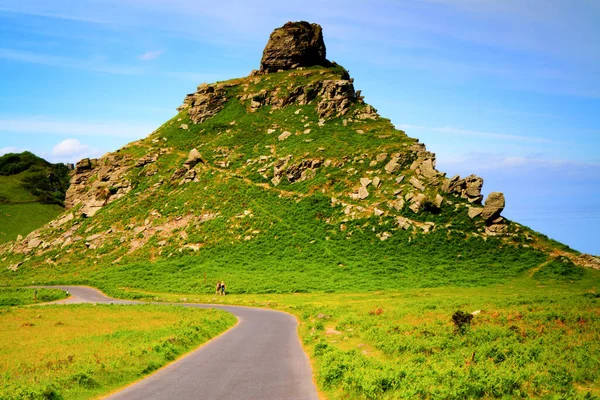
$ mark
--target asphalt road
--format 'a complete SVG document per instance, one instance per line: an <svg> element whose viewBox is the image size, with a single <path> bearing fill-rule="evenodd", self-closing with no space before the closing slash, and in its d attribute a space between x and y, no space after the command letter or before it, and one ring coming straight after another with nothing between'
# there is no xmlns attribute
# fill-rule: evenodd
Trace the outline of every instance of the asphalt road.
<svg viewBox="0 0 600 400"><path fill-rule="evenodd" d="M146 378L108 397L112 400L123 399L131 400L142 399L173 399L182 400L189 399L226 400L258 399L262 400L275 399L290 400L319 399L312 381L312 372L306 355L303 351L297 333L297 321L291 315L277 311L245 307L178 303L173 306L208 308L217 308L233 313L238 319L238 324L232 329L176 362ZM136 304L137 302L112 299L95 289L87 287L60 286L63 290L68 290L72 297L58 302L68 304L85 302L123 304Z"/></svg>

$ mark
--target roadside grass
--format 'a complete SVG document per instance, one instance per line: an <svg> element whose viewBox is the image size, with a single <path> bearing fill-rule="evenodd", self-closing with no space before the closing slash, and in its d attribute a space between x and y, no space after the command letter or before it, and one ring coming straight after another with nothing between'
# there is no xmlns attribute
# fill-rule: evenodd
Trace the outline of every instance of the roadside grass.
<svg viewBox="0 0 600 400"><path fill-rule="evenodd" d="M472 398L600 398L600 295L597 291L600 275L595 271L585 271L584 278L576 281L554 280L539 281L522 277L504 284L485 287L459 287L388 290L366 293L311 293L213 296L189 293L169 294L148 292L144 295L151 300L223 303L275 308L294 314L300 322L299 335L312 362L319 389L330 399L370 399L431 398L457 399ZM452 321L452 315L459 310L469 313L479 310L470 324L459 331Z"/></svg>
<svg viewBox="0 0 600 400"><path fill-rule="evenodd" d="M62 290L56 289L48 289L42 288L38 289L22 288L14 288L0 287L0 306L11 306L35 304L56 301L67 297L66 293Z"/></svg>
<svg viewBox="0 0 600 400"><path fill-rule="evenodd" d="M0 307L0 399L86 399L110 392L142 377L163 366L234 325L236 317L220 310L151 305L51 305L39 307Z"/></svg>
<svg viewBox="0 0 600 400"><path fill-rule="evenodd" d="M44 204L36 202L30 203L14 204L0 204L0 243L3 243L14 240L20 235L24 237L32 231L53 220L65 210L56 204Z"/></svg>

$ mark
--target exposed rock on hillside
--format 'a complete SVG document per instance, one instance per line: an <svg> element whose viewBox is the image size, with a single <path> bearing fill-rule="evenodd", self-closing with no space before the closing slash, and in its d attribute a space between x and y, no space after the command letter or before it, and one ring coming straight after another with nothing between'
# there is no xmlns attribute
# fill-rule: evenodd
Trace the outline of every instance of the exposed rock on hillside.
<svg viewBox="0 0 600 400"><path fill-rule="evenodd" d="M127 194L131 189L131 183L125 177L126 173L130 170L130 166L126 163L124 158L114 154L110 154L98 159L92 159L86 158L77 163L76 167L72 174L71 185L67 191L65 205L68 210L80 204L83 206L79 209L79 214L89 217L95 215L97 211L107 204ZM156 159L157 155L153 155L139 160L135 165L142 166Z"/></svg>
<svg viewBox="0 0 600 400"><path fill-rule="evenodd" d="M288 22L283 26L274 30L271 34L268 42L263 52L260 68L260 73L268 73L308 66L319 65L328 65L329 63L326 59L326 50L323 38L321 25L315 24L311 24L305 21L298 22Z"/></svg>
<svg viewBox="0 0 600 400"><path fill-rule="evenodd" d="M308 84L299 85L284 93L278 88L271 91L264 90L256 93L246 93L239 96L239 100L243 102L249 102L249 111L253 112L264 106L271 106L271 110L277 110L293 104L298 105L305 105L311 103L315 98L318 101L316 109L319 117L328 119L345 115L349 110L352 104L358 101L352 81L348 79L339 79L337 80L323 80ZM378 118L376 112L372 107L364 113L359 115L364 119L369 118L374 119Z"/></svg>
<svg viewBox="0 0 600 400"><path fill-rule="evenodd" d="M202 122L215 115L222 110L227 100L226 93L222 85L216 84L215 85L201 84L193 94L188 94L184 100L184 104L178 108L178 111L188 109L188 113L192 121L197 124Z"/></svg>
<svg viewBox="0 0 600 400"><path fill-rule="evenodd" d="M505 206L505 199L503 193L497 192L491 192L486 199L484 207L482 211L481 216L487 221L491 221L499 217Z"/></svg>
<svg viewBox="0 0 600 400"><path fill-rule="evenodd" d="M452 193L466 199L471 203L480 204L484 197L481 195L481 191L483 184L483 179L474 175L471 175L461 180L459 175L457 175L448 180L445 181L442 186L442 190L448 193Z"/></svg>

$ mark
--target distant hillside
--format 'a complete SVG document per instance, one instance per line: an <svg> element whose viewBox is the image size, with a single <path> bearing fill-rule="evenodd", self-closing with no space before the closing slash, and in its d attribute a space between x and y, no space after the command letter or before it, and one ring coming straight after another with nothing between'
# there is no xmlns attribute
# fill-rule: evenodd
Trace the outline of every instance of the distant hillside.
<svg viewBox="0 0 600 400"><path fill-rule="evenodd" d="M364 291L406 287L465 286L492 284L546 268L555 257L564 256L579 265L598 266L598 260L576 252L500 215L506 202L501 192L492 192L485 201L481 195L482 177L450 177L436 169L435 156L420 142L397 129L366 102L346 69L327 60L319 26L291 22L272 34L259 70L247 77L199 86L195 92L186 96L178 114L147 137L99 159L84 159L77 164L65 202L68 212L22 240L0 247L0 255L8 266L0 274L13 283L32 281L90 283L108 289L134 289L189 292L213 290L211 281L224 278L232 292L256 292Z"/></svg>
<svg viewBox="0 0 600 400"><path fill-rule="evenodd" d="M64 202L67 189L69 185L69 169L63 164L52 164L28 151L19 154L11 153L0 156L0 243L16 239L20 235L25 236L58 216L64 209Z"/></svg>

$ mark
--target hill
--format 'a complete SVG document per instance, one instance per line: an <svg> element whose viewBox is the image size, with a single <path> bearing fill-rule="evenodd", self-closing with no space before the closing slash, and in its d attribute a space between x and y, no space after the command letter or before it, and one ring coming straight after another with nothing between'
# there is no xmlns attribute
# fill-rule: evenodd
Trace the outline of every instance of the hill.
<svg viewBox="0 0 600 400"><path fill-rule="evenodd" d="M0 157L0 243L17 239L19 235L24 236L55 218L64 211L64 201L69 182L68 168L63 164L52 164L28 151L19 154L13 153L6 154Z"/></svg>
<svg viewBox="0 0 600 400"><path fill-rule="evenodd" d="M422 143L396 128L363 98L346 69L327 60L320 26L303 23L290 23L274 31L264 51L260 69L245 77L199 86L195 92L186 96L178 114L147 137L99 159L80 160L72 176L65 203L66 213L23 239L0 247L0 256L7 267L0 274L7 283L18 284L31 281L94 284L113 294L135 296L135 290L211 293L213 280L225 279L233 292L276 293L324 291L352 292L411 287L480 286L503 282L532 270L547 276L545 268L565 258L571 268L598 267L598 259L581 254L501 215L506 200L501 192L492 192L485 201L481 195L482 177L449 177L436 169L435 157Z"/></svg>

